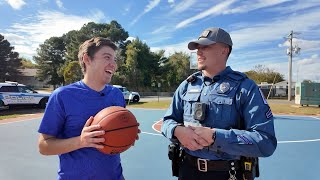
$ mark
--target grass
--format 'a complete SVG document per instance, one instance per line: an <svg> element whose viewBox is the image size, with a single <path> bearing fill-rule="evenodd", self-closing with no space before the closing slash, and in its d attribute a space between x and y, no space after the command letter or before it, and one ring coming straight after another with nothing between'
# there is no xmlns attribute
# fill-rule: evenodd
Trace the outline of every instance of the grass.
<svg viewBox="0 0 320 180"><path fill-rule="evenodd" d="M308 106L310 107L296 105L282 104L273 104L271 103L269 104L274 115L275 114L281 114L298 115L320 115L320 108L316 106Z"/></svg>
<svg viewBox="0 0 320 180"><path fill-rule="evenodd" d="M171 100L160 100L159 102L157 101L141 102L136 103L132 103L128 105L127 106L127 107L136 108L142 108L159 109L167 109L169 106L171 102Z"/></svg>
<svg viewBox="0 0 320 180"><path fill-rule="evenodd" d="M299 115L309 115L320 116L320 108L317 106L308 106L310 107L290 104L280 103L273 103L272 100L269 104L272 110L273 114L278 114ZM131 103L126 107L131 108L138 108L159 109L166 109L170 106L171 100L160 100L159 102L157 101L141 102L135 103ZM35 109L30 109L29 112L24 109L23 111L19 111L19 109L17 110L6 110L2 111L0 110L1 115L0 116L0 120L4 119L15 118L20 116L24 114L37 113L37 112L42 114L43 110Z"/></svg>
<svg viewBox="0 0 320 180"><path fill-rule="evenodd" d="M0 120L14 118L22 116L28 114L43 113L44 111L44 109L42 109L31 107L17 107L9 110L7 109L0 109Z"/></svg>
<svg viewBox="0 0 320 180"><path fill-rule="evenodd" d="M21 115L15 114L11 115L2 115L0 116L0 120L6 119L19 117Z"/></svg>

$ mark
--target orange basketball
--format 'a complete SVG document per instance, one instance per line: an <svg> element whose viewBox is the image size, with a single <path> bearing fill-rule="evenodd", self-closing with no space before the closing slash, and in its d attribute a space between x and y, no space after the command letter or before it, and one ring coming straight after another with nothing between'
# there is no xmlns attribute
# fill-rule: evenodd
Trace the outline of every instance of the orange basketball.
<svg viewBox="0 0 320 180"><path fill-rule="evenodd" d="M102 149L97 149L101 152L107 154L116 154L121 153L125 151L131 147L135 141L138 133L138 127L139 125L135 117L128 109L118 106L112 106L102 110L95 115L92 124L93 125L99 124L105 132L105 134L101 137L105 137L105 141L101 144L105 147Z"/></svg>

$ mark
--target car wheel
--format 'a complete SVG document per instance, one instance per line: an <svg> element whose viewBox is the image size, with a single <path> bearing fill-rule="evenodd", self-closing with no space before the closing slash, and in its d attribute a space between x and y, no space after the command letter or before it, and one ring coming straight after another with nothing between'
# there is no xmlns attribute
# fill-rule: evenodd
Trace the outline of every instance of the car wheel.
<svg viewBox="0 0 320 180"><path fill-rule="evenodd" d="M46 98L42 99L39 103L39 108L44 109L45 108L48 101L48 100L49 99Z"/></svg>
<svg viewBox="0 0 320 180"><path fill-rule="evenodd" d="M1 99L0 102L0 107L4 106L4 103Z"/></svg>
<svg viewBox="0 0 320 180"><path fill-rule="evenodd" d="M139 96L134 96L132 101L135 102L139 102L140 98Z"/></svg>

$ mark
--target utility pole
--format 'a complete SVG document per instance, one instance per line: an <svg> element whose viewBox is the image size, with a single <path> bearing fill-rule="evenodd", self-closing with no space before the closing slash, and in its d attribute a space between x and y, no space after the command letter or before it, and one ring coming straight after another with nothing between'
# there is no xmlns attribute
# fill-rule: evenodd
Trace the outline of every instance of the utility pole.
<svg viewBox="0 0 320 180"><path fill-rule="evenodd" d="M287 50L287 54L289 57L288 70L289 68L288 75L288 101L291 101L291 95L292 91L291 93L292 87L291 89L292 83L292 62L293 52L297 54L299 54L299 53L301 49L301 48L296 45L295 46L293 49L293 34L298 34L299 33L294 33L293 30L292 30L288 36L287 38L290 44L290 46Z"/></svg>
<svg viewBox="0 0 320 180"><path fill-rule="evenodd" d="M291 31L291 33L289 35L289 40L290 44L289 51L289 65L288 70L289 68L288 77L288 101L291 101L291 92L292 76L292 45L293 31Z"/></svg>

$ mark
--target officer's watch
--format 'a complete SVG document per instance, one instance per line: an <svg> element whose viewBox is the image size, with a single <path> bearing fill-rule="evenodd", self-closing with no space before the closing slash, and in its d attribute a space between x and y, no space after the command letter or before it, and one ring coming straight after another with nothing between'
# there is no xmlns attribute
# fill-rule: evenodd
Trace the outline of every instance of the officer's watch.
<svg viewBox="0 0 320 180"><path fill-rule="evenodd" d="M215 142L216 136L216 132L215 129L212 135L213 144L212 142L213 145Z"/></svg>

